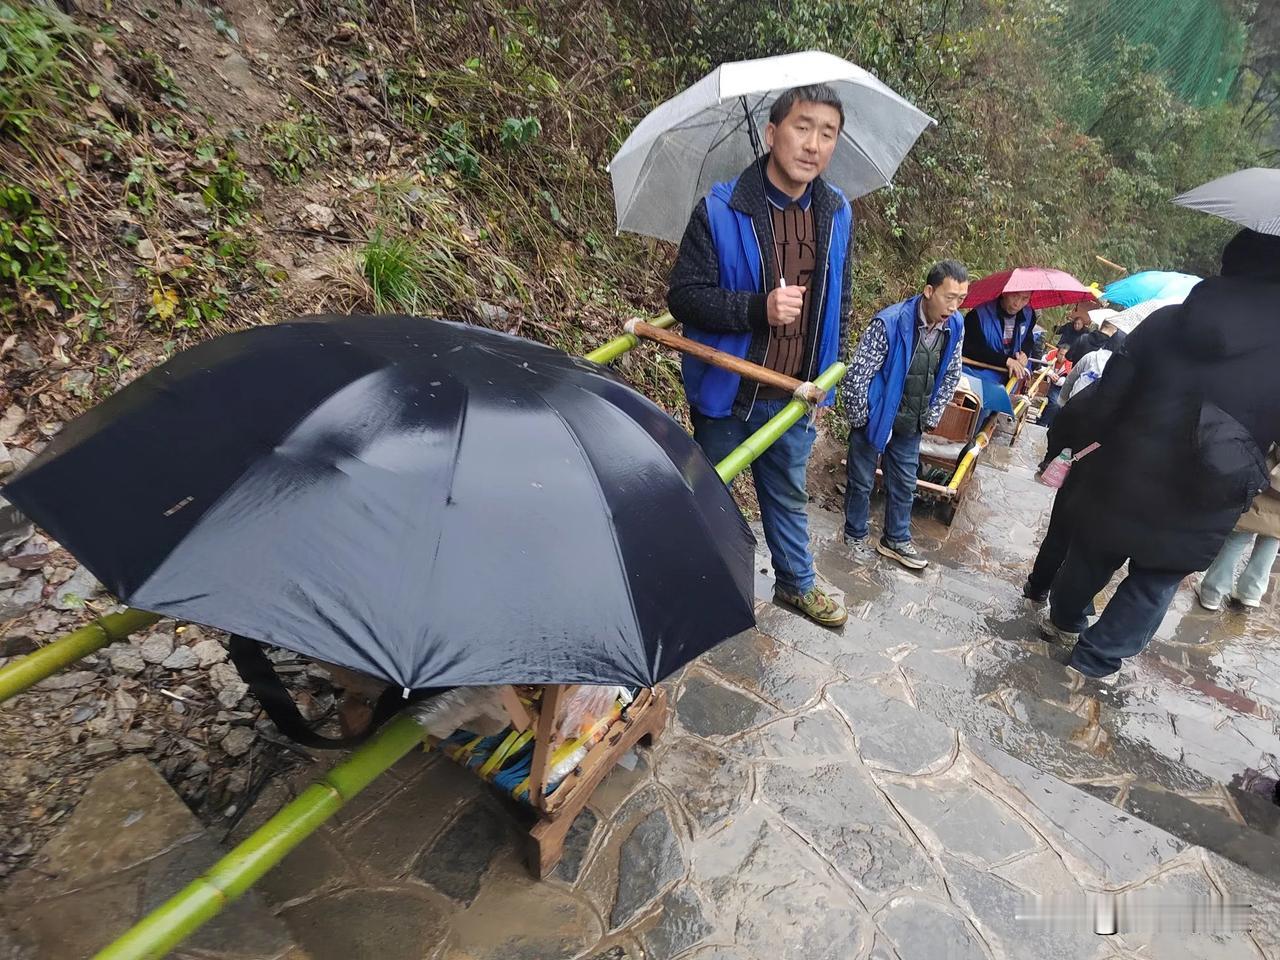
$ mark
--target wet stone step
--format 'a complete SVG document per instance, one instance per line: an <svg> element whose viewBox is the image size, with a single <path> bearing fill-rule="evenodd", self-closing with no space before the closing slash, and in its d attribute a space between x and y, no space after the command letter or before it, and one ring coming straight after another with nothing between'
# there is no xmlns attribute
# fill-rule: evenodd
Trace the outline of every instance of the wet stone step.
<svg viewBox="0 0 1280 960"><path fill-rule="evenodd" d="M702 665L710 668L736 686L750 691L780 710L790 712L816 701L823 683L830 676L830 669L821 662L777 641L757 630L751 630L722 643L700 659Z"/></svg>
<svg viewBox="0 0 1280 960"><path fill-rule="evenodd" d="M765 702L726 686L715 676L705 671L694 669L685 677L683 689L676 704L676 714L681 725L689 732L700 737L730 737L773 719L779 713Z"/></svg>
<svg viewBox="0 0 1280 960"><path fill-rule="evenodd" d="M1060 778L1044 772L988 743L966 740L966 747L1007 784L1017 789L1044 824L1042 830L1052 835L1054 843L1083 863L1108 886L1128 885L1146 879L1185 850L1189 842L1087 794Z"/></svg>
<svg viewBox="0 0 1280 960"><path fill-rule="evenodd" d="M1089 754L1107 756L1135 776L1177 790L1204 791L1214 783L1228 784L1247 768L1265 769L1273 756L1280 756L1280 743L1269 720L1233 713L1229 708L1205 698L1194 700L1187 694L1176 697L1166 695L1140 677L1116 690L1090 692L1074 689L1062 667L1045 657L1023 652L1021 660L1015 660L1009 644L998 641L957 656L935 656L920 650L901 660L909 676L920 675L965 692L973 698Z"/></svg>
<svg viewBox="0 0 1280 960"><path fill-rule="evenodd" d="M1219 808L1198 803L1187 797L1149 785L1135 784L1128 791L1123 807L1145 821L1174 832L1175 828L1194 838L1194 842L1267 878L1280 881L1280 840L1257 830L1237 824Z"/></svg>
<svg viewBox="0 0 1280 960"><path fill-rule="evenodd" d="M922 714L906 703L892 699L867 684L853 681L829 685L824 696L843 714L857 742L858 752L863 761L875 767L909 776L917 775L945 766L953 756L956 742L954 732L946 724Z"/></svg>
<svg viewBox="0 0 1280 960"><path fill-rule="evenodd" d="M921 711L960 730L975 749L998 753L1044 776L1051 776L1067 785L1080 781L1109 783L1117 786L1067 786L1084 801L1109 803L1125 795L1125 811L1185 842L1203 846L1272 878L1280 879L1280 842L1267 833L1239 823L1220 803L1188 797L1188 792L1210 796L1224 793L1210 780L1155 753L1143 754L1138 746L1123 754L1114 745L1105 756L1074 746L1070 737L1052 737L1038 726L1018 720L993 707L976 702L969 693L935 683L908 669L908 681Z"/></svg>

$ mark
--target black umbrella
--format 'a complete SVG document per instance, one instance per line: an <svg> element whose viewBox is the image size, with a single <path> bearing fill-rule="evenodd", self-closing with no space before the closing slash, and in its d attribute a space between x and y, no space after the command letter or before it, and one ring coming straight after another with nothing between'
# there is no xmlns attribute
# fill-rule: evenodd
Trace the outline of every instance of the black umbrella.
<svg viewBox="0 0 1280 960"><path fill-rule="evenodd" d="M405 688L521 682L654 684L720 640L753 625L752 535L708 459L674 420L607 370L530 341L448 322L409 317L321 317L230 334L181 353L69 424L5 492L124 601L140 608L224 629L371 674Z"/></svg>

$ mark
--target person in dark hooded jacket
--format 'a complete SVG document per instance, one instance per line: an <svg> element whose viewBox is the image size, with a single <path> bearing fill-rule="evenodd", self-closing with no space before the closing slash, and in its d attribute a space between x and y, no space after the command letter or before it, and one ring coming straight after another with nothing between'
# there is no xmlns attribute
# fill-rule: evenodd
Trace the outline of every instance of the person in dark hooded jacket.
<svg viewBox="0 0 1280 960"><path fill-rule="evenodd" d="M1067 515L1089 519L1074 526L1067 555L1053 583L1048 615L1040 623L1047 639L1074 644L1068 665L1089 678L1113 678L1124 658L1139 654L1154 634L1183 578L1210 565L1243 512L1267 482L1265 451L1280 438L1280 392L1275 383L1275 362L1280 353L1280 237L1243 230L1223 250L1222 275L1200 282L1183 304L1156 311L1137 328L1109 363L1103 376L1064 407L1052 431L1054 446L1079 451L1096 441L1101 447L1077 463L1058 497L1067 497ZM1086 628L1086 612L1095 596L1127 560L1128 574L1095 624Z"/></svg>
<svg viewBox="0 0 1280 960"><path fill-rule="evenodd" d="M1088 331L1073 342L1066 354L1066 359L1074 365L1079 362L1090 353L1100 349L1106 349L1116 352L1122 347L1126 339L1126 334L1104 321L1102 328L1096 331Z"/></svg>

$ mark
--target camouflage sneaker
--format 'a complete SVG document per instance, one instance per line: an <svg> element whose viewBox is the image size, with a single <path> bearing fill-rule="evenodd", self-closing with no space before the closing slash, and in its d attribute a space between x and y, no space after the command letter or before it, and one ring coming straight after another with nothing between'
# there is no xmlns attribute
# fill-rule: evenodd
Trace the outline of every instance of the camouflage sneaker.
<svg viewBox="0 0 1280 960"><path fill-rule="evenodd" d="M847 621L847 612L843 605L815 586L803 594L795 593L779 586L775 586L775 601L792 606L809 618L820 625L828 627L839 627Z"/></svg>

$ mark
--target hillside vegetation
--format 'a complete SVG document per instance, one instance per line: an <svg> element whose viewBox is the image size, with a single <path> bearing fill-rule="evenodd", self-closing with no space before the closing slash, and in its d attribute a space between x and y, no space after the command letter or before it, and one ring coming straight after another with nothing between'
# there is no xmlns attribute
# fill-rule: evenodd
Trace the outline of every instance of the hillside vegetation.
<svg viewBox="0 0 1280 960"><path fill-rule="evenodd" d="M1188 104L1176 62L1113 31L1093 63L1068 41L1076 5L1068 0L715 0L467 2L280 0L175 3L78 1L68 8L0 0L0 305L4 329L0 410L11 408L5 440L27 447L51 435L66 419L193 339L314 311L408 311L466 319L580 351L605 339L630 315L661 310L669 246L615 233L607 161L633 125L652 107L722 60L818 47L861 63L938 119L899 173L897 185L858 201L857 299L861 316L915 286L926 261L949 254L982 271L1033 260L1106 281L1095 254L1129 267L1211 270L1229 227L1170 206L1174 193L1261 158L1275 123L1264 96L1272 79L1247 65L1274 63L1274 52L1241 44L1240 63L1214 66L1230 89ZM656 351L641 351L627 360L627 374L660 400L674 398L679 366ZM1235 2L1215 8L1242 39L1256 7Z"/></svg>

